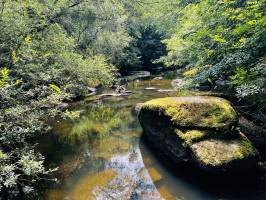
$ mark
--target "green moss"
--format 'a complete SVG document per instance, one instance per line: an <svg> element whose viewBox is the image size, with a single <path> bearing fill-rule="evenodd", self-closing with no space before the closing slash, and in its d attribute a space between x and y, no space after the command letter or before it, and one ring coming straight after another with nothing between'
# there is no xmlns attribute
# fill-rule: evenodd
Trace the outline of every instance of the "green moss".
<svg viewBox="0 0 266 200"><path fill-rule="evenodd" d="M1 150L0 151L0 160L4 160L4 159L8 158L8 155Z"/></svg>
<svg viewBox="0 0 266 200"><path fill-rule="evenodd" d="M185 144L190 145L195 142L206 137L207 133L206 131L194 130L188 131L184 133L180 132L182 131L176 130L176 134L183 140L184 140Z"/></svg>
<svg viewBox="0 0 266 200"><path fill-rule="evenodd" d="M252 156L256 155L257 151L256 153L256 150L252 144L247 138L243 136L243 139L241 140L241 144L240 146L241 148L239 156L240 154L240 158L245 158L243 157L248 156L252 155L250 156L254 155Z"/></svg>
<svg viewBox="0 0 266 200"><path fill-rule="evenodd" d="M225 129L230 130L237 121L237 115L236 113L228 101L221 98L214 97L198 96L190 97L172 97L155 99L147 102L143 105L143 109L157 110L162 114L170 117L173 124L178 126L185 127L197 127L204 128Z"/></svg>
<svg viewBox="0 0 266 200"><path fill-rule="evenodd" d="M256 156L257 152L256 150L251 143L247 138L241 135L240 136L240 137L235 139L225 140L210 139L202 141L196 143L191 146L192 151L196 159L197 160L204 165L209 166L221 166L229 163L236 160L240 160L251 157Z"/></svg>
<svg viewBox="0 0 266 200"><path fill-rule="evenodd" d="M192 77L196 76L197 72L198 74L199 68L193 68L188 70L187 70L182 74L187 77Z"/></svg>

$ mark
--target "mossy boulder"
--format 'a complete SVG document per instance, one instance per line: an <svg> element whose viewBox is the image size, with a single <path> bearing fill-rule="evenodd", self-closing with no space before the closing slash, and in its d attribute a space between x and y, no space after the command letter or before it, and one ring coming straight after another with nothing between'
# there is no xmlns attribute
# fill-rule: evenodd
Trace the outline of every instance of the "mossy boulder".
<svg viewBox="0 0 266 200"><path fill-rule="evenodd" d="M221 129L226 131L229 130L236 125L237 121L237 115L235 111L227 100L220 98L215 97L199 96L195 96L191 97L172 97L155 99L147 102L143 105L142 110L149 110L157 112L161 115L164 115L170 118L172 124L178 127L183 128L191 128L195 127L203 129L207 128L210 129L220 130Z"/></svg>
<svg viewBox="0 0 266 200"><path fill-rule="evenodd" d="M189 97L172 97L155 99L147 102L142 105L139 115L139 119L145 134L152 143L164 153L178 163L183 162L190 162L195 164L202 169L214 172L235 171L239 170L239 166L243 166L243 169L247 169L256 165L258 158L258 153L249 140L239 132L237 128L238 124L238 118L236 112L227 100L218 97L200 96L193 96Z"/></svg>
<svg viewBox="0 0 266 200"><path fill-rule="evenodd" d="M199 166L207 171L221 172L225 172L229 171L233 172L237 172L249 169L255 165L258 160L258 153L252 144L246 137L240 134L236 137L231 139L209 139L194 143L190 147L192 154L193 161Z"/></svg>

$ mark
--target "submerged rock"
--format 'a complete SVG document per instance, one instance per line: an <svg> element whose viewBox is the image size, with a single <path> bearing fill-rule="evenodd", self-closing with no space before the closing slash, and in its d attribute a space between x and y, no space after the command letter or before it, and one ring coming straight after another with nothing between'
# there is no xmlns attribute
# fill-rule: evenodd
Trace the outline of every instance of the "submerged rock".
<svg viewBox="0 0 266 200"><path fill-rule="evenodd" d="M192 162L201 169L212 172L231 172L235 171L246 170L256 165L258 161L258 153L250 141L237 130L238 120L237 114L228 101L223 98L200 96L190 97L171 97L151 100L143 104L139 116L139 120L148 139L154 143L156 147L171 158L178 163L187 161Z"/></svg>

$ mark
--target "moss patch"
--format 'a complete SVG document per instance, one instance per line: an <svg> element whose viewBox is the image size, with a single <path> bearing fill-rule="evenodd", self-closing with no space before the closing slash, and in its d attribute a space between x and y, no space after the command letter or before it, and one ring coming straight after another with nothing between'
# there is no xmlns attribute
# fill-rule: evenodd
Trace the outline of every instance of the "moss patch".
<svg viewBox="0 0 266 200"><path fill-rule="evenodd" d="M197 96L191 97L172 97L155 99L147 102L143 105L142 109L154 110L160 112L158 113L170 117L173 124L179 127L188 127L211 128L216 129L229 130L236 124L237 120L237 115L235 111L227 100L220 98L215 97Z"/></svg>
<svg viewBox="0 0 266 200"><path fill-rule="evenodd" d="M200 140L206 137L207 136L207 132L205 131L195 130L191 130L184 133L178 130L176 130L176 134L186 143L184 144L190 145L195 142Z"/></svg>
<svg viewBox="0 0 266 200"><path fill-rule="evenodd" d="M193 68L188 70L187 70L182 74L187 77L192 77L196 76L197 72L198 74L199 68Z"/></svg>
<svg viewBox="0 0 266 200"><path fill-rule="evenodd" d="M201 165L210 166L222 166L227 164L236 160L241 160L246 158L253 157L257 155L257 151L256 150L251 143L247 138L241 135L240 134L239 138L227 140L208 139L208 140L201 141L196 143L191 146L191 149L196 159Z"/></svg>

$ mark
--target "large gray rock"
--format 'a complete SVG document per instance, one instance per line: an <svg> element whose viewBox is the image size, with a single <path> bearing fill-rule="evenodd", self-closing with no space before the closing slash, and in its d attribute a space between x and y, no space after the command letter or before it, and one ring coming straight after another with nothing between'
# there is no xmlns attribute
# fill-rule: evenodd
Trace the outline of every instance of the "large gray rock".
<svg viewBox="0 0 266 200"><path fill-rule="evenodd" d="M184 162L190 162L194 164L205 171L217 173L224 172L234 172L249 169L257 164L259 156L257 151L246 137L237 130L238 120L236 113L228 101L221 98L200 96L196 97L171 97L151 100L142 105L139 115L139 119L145 134L150 141L159 149L177 163Z"/></svg>

